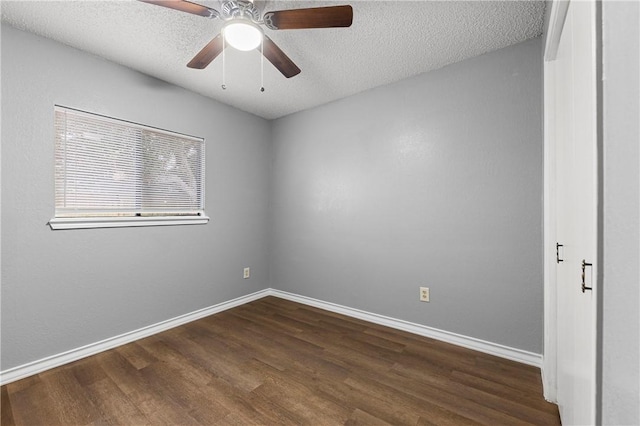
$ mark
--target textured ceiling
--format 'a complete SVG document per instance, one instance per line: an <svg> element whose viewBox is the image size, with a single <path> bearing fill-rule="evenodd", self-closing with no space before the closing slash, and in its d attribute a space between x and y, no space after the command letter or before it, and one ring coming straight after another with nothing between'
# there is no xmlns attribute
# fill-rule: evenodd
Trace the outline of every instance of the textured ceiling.
<svg viewBox="0 0 640 426"><path fill-rule="evenodd" d="M261 64L259 51L241 52L226 49L226 90L222 89L222 55L203 70L188 69L185 64L220 31L222 22L136 1L4 1L0 3L3 22L91 53L268 119L277 118L472 57L538 36L542 33L544 5L543 1L364 1L269 1L256 3L262 11L344 4L353 5L354 19L351 28L265 31L303 71L291 79L284 78L268 61L264 61L264 92L260 92ZM220 11L219 1L191 0Z"/></svg>

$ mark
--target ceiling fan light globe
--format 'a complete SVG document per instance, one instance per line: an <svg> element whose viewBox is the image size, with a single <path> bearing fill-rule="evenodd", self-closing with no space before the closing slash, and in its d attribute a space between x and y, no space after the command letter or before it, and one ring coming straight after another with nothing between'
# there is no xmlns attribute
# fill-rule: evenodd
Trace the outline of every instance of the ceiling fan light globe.
<svg viewBox="0 0 640 426"><path fill-rule="evenodd" d="M263 33L261 29L255 25L247 22L235 21L236 22L231 22L225 26L223 30L225 39L228 44L238 50L245 51L249 51L259 47L263 39Z"/></svg>

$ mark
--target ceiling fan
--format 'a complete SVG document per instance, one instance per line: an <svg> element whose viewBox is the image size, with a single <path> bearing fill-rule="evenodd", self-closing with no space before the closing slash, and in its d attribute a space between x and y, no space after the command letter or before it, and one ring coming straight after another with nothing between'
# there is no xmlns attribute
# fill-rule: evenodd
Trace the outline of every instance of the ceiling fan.
<svg viewBox="0 0 640 426"><path fill-rule="evenodd" d="M347 5L273 11L268 11L260 18L260 12L252 0L222 0L220 11L199 4L184 0L140 0L140 1L181 11L213 19L219 18L225 22L221 32L208 43L187 65L189 68L204 69L224 50L226 43L239 50L248 51L257 48L262 42L262 53L286 78L290 78L300 73L300 68L263 32L262 25L272 30L348 27L352 24L353 14L352 7Z"/></svg>

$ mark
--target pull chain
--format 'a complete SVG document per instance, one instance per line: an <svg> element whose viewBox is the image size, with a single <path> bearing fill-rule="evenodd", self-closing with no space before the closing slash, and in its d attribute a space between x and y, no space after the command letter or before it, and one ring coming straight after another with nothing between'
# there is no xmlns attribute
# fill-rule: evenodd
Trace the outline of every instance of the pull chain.
<svg viewBox="0 0 640 426"><path fill-rule="evenodd" d="M222 33L222 40L223 44L222 57L222 84L221 86L223 90L226 90L226 55L225 51L226 43L225 34L223 30Z"/></svg>
<svg viewBox="0 0 640 426"><path fill-rule="evenodd" d="M263 92L265 91L264 84L264 35L261 44L261 86L260 91Z"/></svg>

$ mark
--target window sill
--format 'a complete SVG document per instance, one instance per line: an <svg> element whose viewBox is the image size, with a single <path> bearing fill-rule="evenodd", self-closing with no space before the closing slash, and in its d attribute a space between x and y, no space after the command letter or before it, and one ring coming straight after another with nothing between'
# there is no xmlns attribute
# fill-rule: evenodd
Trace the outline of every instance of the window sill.
<svg viewBox="0 0 640 426"><path fill-rule="evenodd" d="M162 216L160 217L103 217L81 218L54 218L49 221L49 225L52 230L75 229L100 228L127 227L162 226L207 224L209 217L205 216Z"/></svg>

